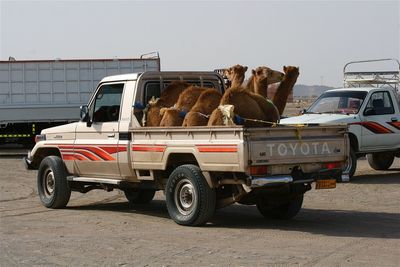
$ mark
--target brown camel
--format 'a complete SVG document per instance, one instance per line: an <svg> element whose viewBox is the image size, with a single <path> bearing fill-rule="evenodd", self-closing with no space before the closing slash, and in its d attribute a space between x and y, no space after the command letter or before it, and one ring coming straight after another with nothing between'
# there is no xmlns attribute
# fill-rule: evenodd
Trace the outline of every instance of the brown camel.
<svg viewBox="0 0 400 267"><path fill-rule="evenodd" d="M261 66L252 71L252 75L249 80L247 84L247 86L248 90L264 97L267 97L267 91L268 85L274 83L279 82L283 79L284 75L284 74L278 71L276 71L264 66Z"/></svg>
<svg viewBox="0 0 400 267"><path fill-rule="evenodd" d="M245 72L247 71L248 67L237 64L225 70L224 71L224 76L226 76L230 82L230 86L228 87L237 87L241 86L244 80L245 76Z"/></svg>
<svg viewBox="0 0 400 267"><path fill-rule="evenodd" d="M183 118L185 117L186 113L190 111L192 107L196 104L196 102L200 95L206 88L194 86L191 86L180 94L178 99L176 103L173 107L168 108L164 108L160 110L160 114L162 117L160 124L160 126L166 127L167 126L182 126L183 122Z"/></svg>
<svg viewBox="0 0 400 267"><path fill-rule="evenodd" d="M222 97L221 93L214 89L205 89L200 95L195 104L190 111L186 115L184 120L182 126L206 126L208 122L209 117L213 110L217 108L219 104Z"/></svg>
<svg viewBox="0 0 400 267"><path fill-rule="evenodd" d="M173 81L165 88L161 95L159 99L152 99L148 104L149 106L145 115L145 122L142 126L149 126L147 127L155 126L159 126L162 118L159 111L163 108L168 108L173 106L177 101L181 93L190 86L188 83L181 81Z"/></svg>
<svg viewBox="0 0 400 267"><path fill-rule="evenodd" d="M299 75L299 67L289 66L284 66L283 69L285 74L283 79L279 85L275 94L272 99L274 104L277 108L279 111L279 113L281 116L285 108L289 94L291 93Z"/></svg>
<svg viewBox="0 0 400 267"><path fill-rule="evenodd" d="M221 107L228 105L233 105L234 108L233 113L238 116L235 117L245 121L241 122L233 120L233 123L238 124L242 124L247 127L266 127L271 126L271 123L279 122L279 115L278 111L272 102L261 96L252 92L248 91L248 89L243 87L232 87L225 92L220 102L220 106L212 112L207 126L226 125L227 122L224 117Z"/></svg>

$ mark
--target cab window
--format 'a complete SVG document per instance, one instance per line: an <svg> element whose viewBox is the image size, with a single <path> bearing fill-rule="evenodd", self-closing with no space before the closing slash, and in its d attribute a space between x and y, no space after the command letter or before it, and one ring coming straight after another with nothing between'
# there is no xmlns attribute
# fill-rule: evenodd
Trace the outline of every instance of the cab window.
<svg viewBox="0 0 400 267"><path fill-rule="evenodd" d="M109 122L118 121L119 119L120 108L123 90L124 84L107 84L101 86L98 91L95 98L92 106L93 122Z"/></svg>
<svg viewBox="0 0 400 267"><path fill-rule="evenodd" d="M390 96L388 92L376 92L371 95L371 96L368 103L367 104L364 114L371 115L377 115L394 114L394 109L392 101Z"/></svg>

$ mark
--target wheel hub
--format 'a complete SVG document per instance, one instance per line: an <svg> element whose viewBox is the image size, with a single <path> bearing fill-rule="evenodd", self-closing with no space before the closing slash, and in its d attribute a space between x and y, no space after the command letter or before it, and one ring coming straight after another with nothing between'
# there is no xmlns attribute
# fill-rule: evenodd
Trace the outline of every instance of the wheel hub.
<svg viewBox="0 0 400 267"><path fill-rule="evenodd" d="M177 184L174 195L175 195L175 202L178 209L181 214L186 215L190 214L193 211L196 204L197 200L194 187L192 183L187 179L183 179Z"/></svg>
<svg viewBox="0 0 400 267"><path fill-rule="evenodd" d="M50 196L54 193L55 183L54 173L50 170L46 175L44 180L43 183L44 193L45 191L46 196Z"/></svg>

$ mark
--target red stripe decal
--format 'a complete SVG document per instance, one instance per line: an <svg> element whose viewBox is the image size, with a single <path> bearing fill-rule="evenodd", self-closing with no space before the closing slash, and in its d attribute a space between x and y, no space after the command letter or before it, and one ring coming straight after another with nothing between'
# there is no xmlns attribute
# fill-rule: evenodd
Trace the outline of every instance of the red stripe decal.
<svg viewBox="0 0 400 267"><path fill-rule="evenodd" d="M197 148L199 152L206 152L223 153L236 153L237 151L238 150L236 145L196 145Z"/></svg>
<svg viewBox="0 0 400 267"><path fill-rule="evenodd" d="M84 149L88 150L94 153L98 156L99 156L103 159L107 161L112 161L116 159L109 154L103 150L97 147L91 146L83 146L81 147L76 147L74 148Z"/></svg>
<svg viewBox="0 0 400 267"><path fill-rule="evenodd" d="M85 157L79 154L74 154L74 158L80 161L86 161L89 160Z"/></svg>
<svg viewBox="0 0 400 267"><path fill-rule="evenodd" d="M88 151L80 149L75 149L77 150L74 150L75 155L81 154L83 155L89 159L93 161L100 161L100 158L96 156L92 153Z"/></svg>
<svg viewBox="0 0 400 267"><path fill-rule="evenodd" d="M372 132L378 134L394 133L391 130L385 127L378 123L374 122L370 121L372 122L360 122L352 123L350 124L360 125L366 128Z"/></svg>
<svg viewBox="0 0 400 267"><path fill-rule="evenodd" d="M166 148L166 146L164 145L152 145L154 146L148 145L132 145L132 151L149 152L164 152Z"/></svg>
<svg viewBox="0 0 400 267"><path fill-rule="evenodd" d="M400 130L400 122L388 122L388 124L389 124L393 127L399 130Z"/></svg>
<svg viewBox="0 0 400 267"><path fill-rule="evenodd" d="M101 146L99 147L110 154L113 154L119 152L123 152L127 151L127 148L124 146Z"/></svg>
<svg viewBox="0 0 400 267"><path fill-rule="evenodd" d="M74 156L71 154L66 154L62 153L62 159L66 161L73 160L74 160Z"/></svg>

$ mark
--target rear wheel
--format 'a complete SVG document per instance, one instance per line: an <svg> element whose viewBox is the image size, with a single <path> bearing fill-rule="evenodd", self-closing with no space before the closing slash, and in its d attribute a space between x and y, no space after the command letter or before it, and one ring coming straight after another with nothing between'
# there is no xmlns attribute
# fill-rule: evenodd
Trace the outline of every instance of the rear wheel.
<svg viewBox="0 0 400 267"><path fill-rule="evenodd" d="M209 187L199 167L194 165L183 165L176 168L171 174L168 180L165 191L167 208L170 216L176 223L183 225L197 226L205 223L214 215L216 204L216 194L215 190Z"/></svg>
<svg viewBox="0 0 400 267"><path fill-rule="evenodd" d="M283 219L285 220L293 218L300 210L302 206L303 200L303 194L297 196L286 202L282 204L277 205L273 205L265 198L258 198L256 205L260 213L265 217L269 219Z"/></svg>
<svg viewBox="0 0 400 267"><path fill-rule="evenodd" d="M395 157L393 153L383 152L379 153L368 154L367 157L368 162L371 167L376 170L385 170L389 169L393 162Z"/></svg>
<svg viewBox="0 0 400 267"><path fill-rule="evenodd" d="M155 194L155 190L150 190L136 189L131 188L127 189L124 189L124 192L126 197L131 204L146 204L153 200Z"/></svg>
<svg viewBox="0 0 400 267"><path fill-rule="evenodd" d="M62 208L66 206L70 199L71 191L69 184L67 180L67 172L64 163L60 157L56 156L49 156L42 160L38 170L37 183L39 196L42 203L45 207L52 208Z"/></svg>

